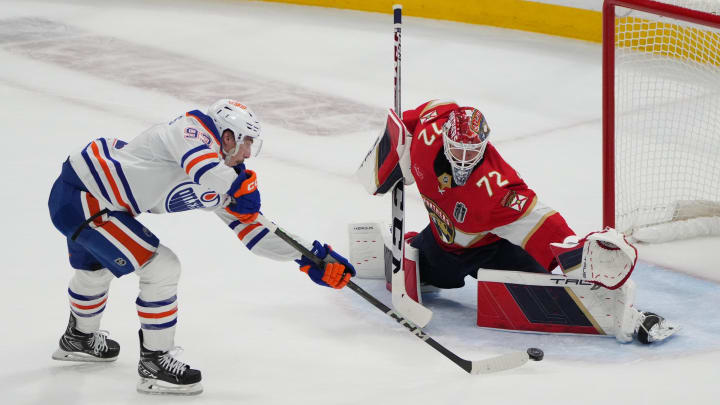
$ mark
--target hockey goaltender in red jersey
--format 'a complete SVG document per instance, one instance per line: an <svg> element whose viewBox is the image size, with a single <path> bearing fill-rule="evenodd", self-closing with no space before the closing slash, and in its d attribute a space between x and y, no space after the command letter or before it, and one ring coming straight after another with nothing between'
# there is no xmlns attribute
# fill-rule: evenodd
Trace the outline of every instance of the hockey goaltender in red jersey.
<svg viewBox="0 0 720 405"><path fill-rule="evenodd" d="M408 297L422 303L422 291L463 287L467 275L478 278L478 326L494 328L554 333L576 333L614 336L619 342L639 341L649 343L665 339L677 330L676 326L656 314L639 311L633 307L635 284L629 279L637 259L636 249L618 232L610 228L578 238L560 213L546 206L489 141L490 129L483 114L474 107L462 107L451 101L432 100L402 113L402 120L390 109L386 126L356 174L368 191L374 195L384 194L402 179L407 184L416 183L431 221L421 232L406 232L403 261L404 285L394 282L386 270L386 277L391 288L405 288ZM560 288L553 286L553 279L574 280L572 287ZM550 274L559 265L562 273ZM364 269L356 264L361 278Z"/></svg>

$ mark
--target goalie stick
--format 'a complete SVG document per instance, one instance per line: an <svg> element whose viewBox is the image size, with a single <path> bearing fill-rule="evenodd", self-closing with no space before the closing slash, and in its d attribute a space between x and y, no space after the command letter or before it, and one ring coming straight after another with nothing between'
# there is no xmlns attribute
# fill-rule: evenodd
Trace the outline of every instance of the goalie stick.
<svg viewBox="0 0 720 405"><path fill-rule="evenodd" d="M497 372L523 366L528 360L541 361L544 355L541 349L531 348L524 352L519 351L492 357L486 359L474 361L463 359L436 341L415 324L387 306L350 280L346 286L403 326L414 335L435 349L470 374L483 374ZM257 221L307 258L320 268L325 268L325 262L312 253L306 248L262 215L258 215Z"/></svg>
<svg viewBox="0 0 720 405"><path fill-rule="evenodd" d="M525 285L556 287L577 287L595 290L601 287L589 279L568 277L564 275L537 273L532 273L516 271L485 269L479 269L476 277L478 281Z"/></svg>
<svg viewBox="0 0 720 405"><path fill-rule="evenodd" d="M405 274L403 269L404 239L405 230L404 223L405 218L404 211L404 178L401 178L391 190L392 218L392 258L391 265L392 305L399 313L421 327L427 326L432 316L432 311L410 298L407 294L405 283ZM401 100L401 39L402 5L393 5L394 31L394 60L395 64L394 77L394 108L398 118L402 119ZM401 142L407 142L407 139L400 139Z"/></svg>

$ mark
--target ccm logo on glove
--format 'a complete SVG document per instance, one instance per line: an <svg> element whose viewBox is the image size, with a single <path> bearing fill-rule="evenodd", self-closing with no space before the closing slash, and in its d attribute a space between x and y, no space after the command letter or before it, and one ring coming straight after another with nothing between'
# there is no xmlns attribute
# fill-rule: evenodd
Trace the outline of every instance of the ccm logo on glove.
<svg viewBox="0 0 720 405"><path fill-rule="evenodd" d="M229 194L236 198L243 196L241 195L249 194L257 190L257 184L256 173L251 170L244 170L246 171L238 176L231 186L228 194Z"/></svg>
<svg viewBox="0 0 720 405"><path fill-rule="evenodd" d="M228 205L225 210L237 218L243 223L250 223L255 221L261 208L260 195L257 186L256 173L251 170L245 170L239 171L238 176L232 184L227 193L234 198L234 202Z"/></svg>

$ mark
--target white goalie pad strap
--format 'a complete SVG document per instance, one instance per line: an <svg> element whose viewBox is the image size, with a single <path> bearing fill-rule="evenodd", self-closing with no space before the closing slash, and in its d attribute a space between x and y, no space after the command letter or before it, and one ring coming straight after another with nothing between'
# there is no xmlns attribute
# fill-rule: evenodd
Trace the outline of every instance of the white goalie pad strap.
<svg viewBox="0 0 720 405"><path fill-rule="evenodd" d="M411 184L415 181L410 172L409 143L411 139L405 126L393 110L389 110L386 126L383 132L377 139L354 175L370 194L377 195L385 194L400 180L404 178L406 184Z"/></svg>
<svg viewBox="0 0 720 405"><path fill-rule="evenodd" d="M384 250L385 242L382 230L383 226L378 223L355 223L348 225L349 247L349 261L355 268L357 273L357 277L361 279L380 279L385 278L385 265Z"/></svg>

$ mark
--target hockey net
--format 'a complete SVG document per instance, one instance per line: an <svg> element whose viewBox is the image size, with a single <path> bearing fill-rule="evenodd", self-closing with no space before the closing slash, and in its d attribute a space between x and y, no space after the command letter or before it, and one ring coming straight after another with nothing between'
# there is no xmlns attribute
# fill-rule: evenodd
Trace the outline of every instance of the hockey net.
<svg viewBox="0 0 720 405"><path fill-rule="evenodd" d="M638 241L659 242L705 235L720 235L720 0L625 0L606 0L604 5L603 72L604 76L603 119L604 222Z"/></svg>

